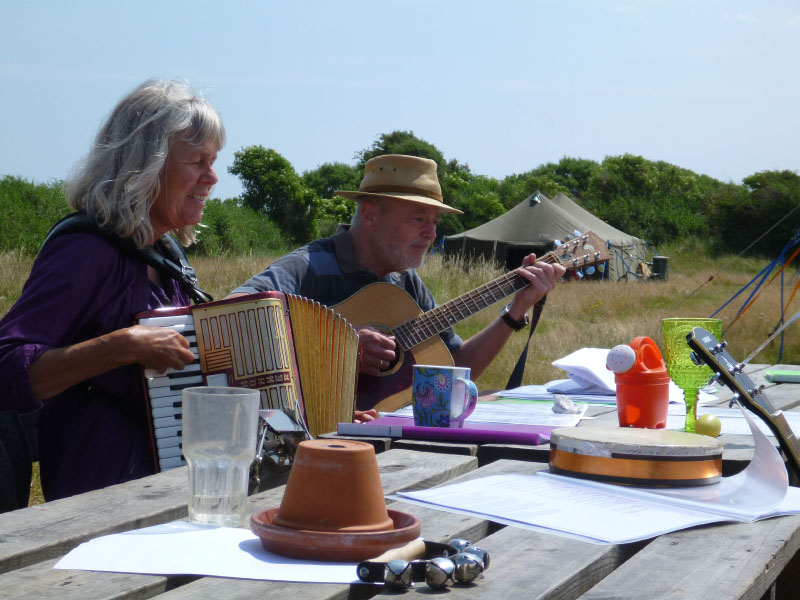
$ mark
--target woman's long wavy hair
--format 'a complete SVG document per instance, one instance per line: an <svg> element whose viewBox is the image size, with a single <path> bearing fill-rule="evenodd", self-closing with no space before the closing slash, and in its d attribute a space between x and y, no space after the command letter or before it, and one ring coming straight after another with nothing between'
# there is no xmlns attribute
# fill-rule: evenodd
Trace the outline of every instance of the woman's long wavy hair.
<svg viewBox="0 0 800 600"><path fill-rule="evenodd" d="M65 185L65 193L71 207L92 217L101 228L113 231L120 237L131 238L139 248L151 245L159 235L152 226L149 216L150 210L160 190L161 176L171 147L177 140L200 146L212 141L219 151L225 143L225 132L220 116L207 100L200 97L188 86L175 81L149 80L140 85L118 103L100 130L89 154ZM196 240L194 225L172 231L185 246Z"/></svg>

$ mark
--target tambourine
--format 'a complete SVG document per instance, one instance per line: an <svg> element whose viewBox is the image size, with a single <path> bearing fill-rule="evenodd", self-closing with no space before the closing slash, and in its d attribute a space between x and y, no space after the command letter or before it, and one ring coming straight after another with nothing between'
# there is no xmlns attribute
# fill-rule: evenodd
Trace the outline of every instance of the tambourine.
<svg viewBox="0 0 800 600"><path fill-rule="evenodd" d="M646 486L680 487L710 485L718 482L722 475L722 441L708 436L662 429L580 427L576 428L560 428L551 432L550 468L552 472L601 481Z"/></svg>

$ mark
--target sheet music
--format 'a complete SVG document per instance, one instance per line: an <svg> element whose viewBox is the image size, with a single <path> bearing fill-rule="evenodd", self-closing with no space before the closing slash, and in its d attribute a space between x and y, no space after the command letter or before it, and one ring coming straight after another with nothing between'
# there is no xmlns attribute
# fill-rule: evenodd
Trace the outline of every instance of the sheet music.
<svg viewBox="0 0 800 600"><path fill-rule="evenodd" d="M551 404L504 404L497 402L479 402L473 412L465 421L472 423L509 423L531 425L542 425L562 427L570 427L578 424L588 408L588 404L577 404L578 413L570 414L557 414L553 412ZM389 416L413 417L413 407L409 406L392 413L381 413Z"/></svg>
<svg viewBox="0 0 800 600"><path fill-rule="evenodd" d="M650 538L664 533L702 524L723 521L750 521L783 514L800 514L800 489L788 487L788 477L784 463L774 446L756 426L748 414L743 412L756 442L754 459L743 472L710 486L662 489L620 486L542 472L534 475L509 474L486 477L426 490L396 493L392 498L429 507L488 519L502 523L596 543L626 543Z"/></svg>

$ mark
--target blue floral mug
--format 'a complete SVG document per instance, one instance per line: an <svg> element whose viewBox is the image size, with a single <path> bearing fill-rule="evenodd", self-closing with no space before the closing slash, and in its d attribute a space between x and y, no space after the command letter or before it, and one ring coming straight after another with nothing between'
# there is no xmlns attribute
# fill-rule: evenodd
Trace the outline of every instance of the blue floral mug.
<svg viewBox="0 0 800 600"><path fill-rule="evenodd" d="M470 379L470 368L462 367L426 365L414 365L412 396L414 420L416 426L441 427L461 426L463 422L473 411L476 405L478 393L476 385Z"/></svg>

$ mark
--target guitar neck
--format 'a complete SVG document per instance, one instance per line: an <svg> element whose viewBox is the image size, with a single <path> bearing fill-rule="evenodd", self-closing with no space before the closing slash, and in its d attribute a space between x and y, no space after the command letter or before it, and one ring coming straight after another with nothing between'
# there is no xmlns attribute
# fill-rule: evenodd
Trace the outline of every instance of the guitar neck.
<svg viewBox="0 0 800 600"><path fill-rule="evenodd" d="M781 410L775 408L760 388L744 373L744 365L737 364L735 360L726 349L726 344L718 342L711 333L697 326L687 337L687 342L694 352L696 358L706 364L719 375L720 380L731 390L746 407L762 419L776 436L796 475L800 478L800 445Z"/></svg>
<svg viewBox="0 0 800 600"><path fill-rule="evenodd" d="M514 270L496 279L424 313L392 329L392 333L402 349L408 350L428 339L443 332L454 325L502 299L526 287L530 283ZM542 257L539 262L553 263L552 253L548 253Z"/></svg>

